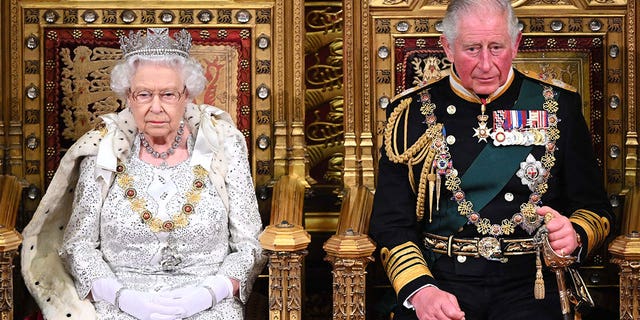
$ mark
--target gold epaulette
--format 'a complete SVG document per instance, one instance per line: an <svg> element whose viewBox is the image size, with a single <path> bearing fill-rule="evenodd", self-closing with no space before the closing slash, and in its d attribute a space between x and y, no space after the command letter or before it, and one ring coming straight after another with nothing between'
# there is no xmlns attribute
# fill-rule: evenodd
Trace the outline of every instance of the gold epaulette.
<svg viewBox="0 0 640 320"><path fill-rule="evenodd" d="M541 82L561 88L573 92L577 92L577 88L573 86L558 79L548 77L540 73L534 71L524 70L526 71L521 71L524 75L532 79L537 80Z"/></svg>
<svg viewBox="0 0 640 320"><path fill-rule="evenodd" d="M392 102L402 97L410 94L420 90L442 79L444 77L435 77L425 81L423 81L418 84L399 93L394 96L391 100L391 102Z"/></svg>
<svg viewBox="0 0 640 320"><path fill-rule="evenodd" d="M417 245L412 242L407 242L390 249L385 247L381 249L381 261L396 293L400 292L403 287L419 277L425 275L433 277L421 252Z"/></svg>
<svg viewBox="0 0 640 320"><path fill-rule="evenodd" d="M608 219L588 210L579 209L572 214L569 219L573 223L579 225L585 232L588 238L587 243L588 246L587 253L591 253L593 249L601 245L609 234L610 228L610 224Z"/></svg>

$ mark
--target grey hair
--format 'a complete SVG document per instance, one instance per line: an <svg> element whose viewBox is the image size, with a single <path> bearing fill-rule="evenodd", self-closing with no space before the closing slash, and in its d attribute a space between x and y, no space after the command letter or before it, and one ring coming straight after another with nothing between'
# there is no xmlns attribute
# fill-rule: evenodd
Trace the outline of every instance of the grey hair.
<svg viewBox="0 0 640 320"><path fill-rule="evenodd" d="M202 65L193 58L186 58L176 55L150 56L138 55L134 55L115 65L111 73L111 89L120 97L125 99L131 87L131 80L140 65L155 64L163 66L167 66L181 72L185 85L190 100L201 94L207 82Z"/></svg>
<svg viewBox="0 0 640 320"><path fill-rule="evenodd" d="M512 43L515 43L520 32L518 24L518 20L511 5L510 0L452 0L449 4L442 22L443 28L443 34L449 43L454 43L458 35L458 21L464 18L464 14L475 11L480 12L487 12L492 13L499 12L507 14L507 24Z"/></svg>

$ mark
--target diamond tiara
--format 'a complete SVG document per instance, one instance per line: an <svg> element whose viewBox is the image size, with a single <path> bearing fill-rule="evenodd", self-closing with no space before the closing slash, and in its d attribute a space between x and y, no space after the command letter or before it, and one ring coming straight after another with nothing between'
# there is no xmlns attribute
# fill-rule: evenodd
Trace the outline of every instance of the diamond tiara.
<svg viewBox="0 0 640 320"><path fill-rule="evenodd" d="M188 59L191 46L191 35L184 28L174 34L174 38L170 37L168 28L148 28L145 37L143 29L136 32L131 31L129 37L123 36L119 39L124 59L134 55L154 56L163 55L178 55Z"/></svg>

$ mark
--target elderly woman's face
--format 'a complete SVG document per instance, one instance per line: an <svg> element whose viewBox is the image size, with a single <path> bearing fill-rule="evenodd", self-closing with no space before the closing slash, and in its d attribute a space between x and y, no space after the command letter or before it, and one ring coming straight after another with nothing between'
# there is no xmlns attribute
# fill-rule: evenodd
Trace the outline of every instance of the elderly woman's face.
<svg viewBox="0 0 640 320"><path fill-rule="evenodd" d="M152 138L165 138L170 136L176 132L183 117L187 103L185 87L181 74L176 70L168 66L153 64L143 64L138 67L131 81L131 86L128 101L129 105L134 117L138 129Z"/></svg>

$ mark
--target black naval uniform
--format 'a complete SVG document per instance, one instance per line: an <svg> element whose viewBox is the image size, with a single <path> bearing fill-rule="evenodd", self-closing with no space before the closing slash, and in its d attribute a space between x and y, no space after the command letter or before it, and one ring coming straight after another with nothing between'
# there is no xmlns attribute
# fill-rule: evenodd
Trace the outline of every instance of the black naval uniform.
<svg viewBox="0 0 640 320"><path fill-rule="evenodd" d="M397 296L397 306L394 311L395 319L416 319L415 311L403 306L409 296L424 285L434 285L455 295L467 319L560 319L561 313L555 276L545 269L544 277L546 290L545 300L534 300L534 281L536 277L535 254L509 256L507 262L493 261L480 257L460 257L455 254L438 254L425 245L425 233L461 239L476 239L492 236L479 233L475 225L457 211L453 195L444 185L446 179L442 179L438 207L424 199L424 210L416 212L419 182L424 164L432 167L432 162L428 160L412 165L412 176L406 163L390 161L385 144L381 151L378 180L369 232L381 251L381 260ZM560 135L555 142L554 163L550 170L546 191L536 205L546 205L569 217L581 239L580 259L584 260L590 251L602 244L609 231L612 215L592 147L589 132L582 114L580 96L575 92L540 80L532 74L515 71L504 91L486 104L487 128L493 128L494 111L519 109L542 110L543 98L525 99L520 90L526 85L530 91L542 93L545 87L552 89L559 107L555 114ZM473 128L479 128L480 102L463 98L450 83L449 76L430 84L408 90L394 98L387 110L387 119L399 105L408 104L405 111L399 113L391 140L387 140L399 155L411 148L428 129L424 108L425 94L435 106L433 113L438 123L443 125L442 136L447 141L453 166L464 183L464 173L493 139L479 140ZM516 173L526 161L529 154L539 161L545 154L546 145L529 146L506 166L500 160L485 167L474 185L464 190L468 200L476 199L498 179L503 180L482 208L473 207L481 216L497 224L519 212L522 204L529 202L532 191ZM517 145L495 146L493 153L499 159L514 156L508 151L525 147ZM494 237L502 240L507 239L532 238L530 233L516 226L514 233ZM425 216L420 221L418 215Z"/></svg>

